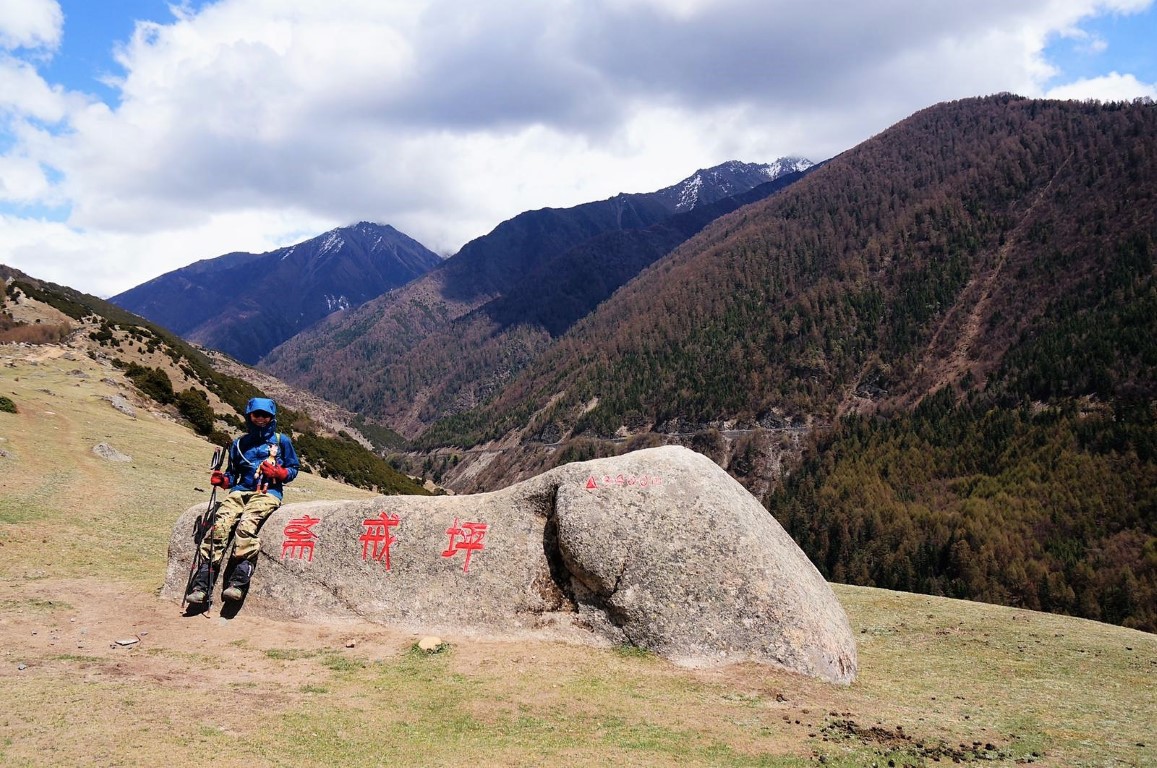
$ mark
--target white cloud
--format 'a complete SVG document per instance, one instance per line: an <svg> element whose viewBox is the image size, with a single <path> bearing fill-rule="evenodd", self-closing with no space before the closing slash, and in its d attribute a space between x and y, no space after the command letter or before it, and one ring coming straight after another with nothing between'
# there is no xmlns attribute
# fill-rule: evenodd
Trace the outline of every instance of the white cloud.
<svg viewBox="0 0 1157 768"><path fill-rule="evenodd" d="M277 212L245 212L216 214L195 226L165 229L143 234L120 234L111 232L82 230L63 223L0 214L0 239L7 253L3 262L38 278L73 287L101 296L109 296L146 281L164 272L204 258L239 250L259 253L311 237L333 224L298 210L286 210ZM243 286L222 286L222 290L239 290Z"/></svg>
<svg viewBox="0 0 1157 768"><path fill-rule="evenodd" d="M953 4L898 0L885 4L770 0L492 0L483 5L449 0L219 0L195 12L178 8L171 24L142 23L116 54L124 73L112 83L120 98L112 106L43 81L30 56L0 58L0 121L9 114L0 201L69 207L68 224L4 218L0 260L37 274L34 253L81 289L113 293L194 260L234 250L263 250L364 218L391 224L436 250L451 251L521 211L661 188L700 168L730 159L769 161L788 153L824 160L936 101L1006 91L1041 97L1055 70L1042 56L1049 39L1080 34L1080 22L1095 13L1136 11L1153 0L983 0ZM60 10L53 1L7 0L0 13L0 44L52 50L60 41ZM1101 98L1147 86L1126 73L1054 88L1047 95L1101 93Z"/></svg>
<svg viewBox="0 0 1157 768"><path fill-rule="evenodd" d="M1086 54L1093 55L1104 53L1108 50L1109 46L1108 42L1103 37L1092 35L1088 35L1083 38L1084 42L1082 49Z"/></svg>
<svg viewBox="0 0 1157 768"><path fill-rule="evenodd" d="M0 150L0 205L27 206L37 208L59 204L61 197L40 158L46 134L45 126L58 125L68 117L70 105L81 103L79 99L66 93L62 87L50 85L41 78L32 62L48 58L60 39L62 17L57 3L38 0L6 0L0 7ZM32 61L20 58L21 53Z"/></svg>
<svg viewBox="0 0 1157 768"><path fill-rule="evenodd" d="M59 44L63 19L60 7L54 0L5 0L0 5L0 49L33 48L44 48L53 49Z"/></svg>
<svg viewBox="0 0 1157 768"><path fill-rule="evenodd" d="M52 185L40 164L25 157L11 156L0 156L0 200L21 205L28 205L42 202L50 194Z"/></svg>
<svg viewBox="0 0 1157 768"><path fill-rule="evenodd" d="M29 63L0 54L0 115L49 123L57 123L67 118L69 102L75 99L58 86L52 86L44 81Z"/></svg>
<svg viewBox="0 0 1157 768"><path fill-rule="evenodd" d="M1157 83L1143 83L1132 75L1124 75L1113 72L1105 76L1083 79L1050 89L1045 96L1054 99L1113 101L1131 101L1138 98L1157 98Z"/></svg>

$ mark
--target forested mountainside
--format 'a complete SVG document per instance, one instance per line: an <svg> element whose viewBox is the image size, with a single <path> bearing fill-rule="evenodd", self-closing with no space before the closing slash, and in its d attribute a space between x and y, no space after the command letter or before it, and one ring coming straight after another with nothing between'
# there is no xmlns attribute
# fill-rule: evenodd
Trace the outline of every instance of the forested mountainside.
<svg viewBox="0 0 1157 768"><path fill-rule="evenodd" d="M169 329L188 340L225 352L251 365L277 345L334 312L355 307L424 274L442 262L440 257L413 239L389 226L365 222L336 229L301 243L261 254L235 253L201 261L163 275L111 298L112 302Z"/></svg>
<svg viewBox="0 0 1157 768"><path fill-rule="evenodd" d="M640 271L719 216L776 192L801 178L811 163L795 160L770 166L736 163L700 171L680 184L655 193L624 195L567 209L545 209L527 212L499 225L493 232L472 242L424 278L295 337L272 352L261 365L278 376L381 421L411 437L442 416L476 406L551 345L554 339ZM721 195L723 188L740 192Z"/></svg>
<svg viewBox="0 0 1157 768"><path fill-rule="evenodd" d="M720 219L630 282L479 408L445 419L425 434L423 445L464 447L521 434L527 452L536 439L559 445L537 451L542 465L590 454L590 438L633 437L612 451L671 433L788 423L820 425L805 459L769 497L769 505L830 578L1046 608L1157 630L1157 490L1154 447L1157 346L1157 108L1150 102L1119 104L1037 101L1003 95L941 104L921 112L833 160L785 191Z"/></svg>
<svg viewBox="0 0 1157 768"><path fill-rule="evenodd" d="M563 338L549 353L484 408L441 426L438 433L466 446L525 426L530 415L553 403L535 422L557 421L564 432L612 435L623 425L643 423L658 429L674 419L698 425L729 420L752 423L766 417L833 417L846 411L909 405L943 385L984 387L1000 367L1024 389L1047 370L1072 376L1087 368L1078 358L1094 352L1109 381L1153 382L1152 364L1132 345L1113 343L1085 350L1054 330L1042 346L1051 318L1095 306L1112 270L1128 268L1145 276L1155 233L1155 156L1157 109L1150 105L1110 105L1031 101L1008 96L943 104L923 111L832 161L780 194L722 218L629 284ZM1082 387L1065 379L1047 384L1076 394Z"/></svg>

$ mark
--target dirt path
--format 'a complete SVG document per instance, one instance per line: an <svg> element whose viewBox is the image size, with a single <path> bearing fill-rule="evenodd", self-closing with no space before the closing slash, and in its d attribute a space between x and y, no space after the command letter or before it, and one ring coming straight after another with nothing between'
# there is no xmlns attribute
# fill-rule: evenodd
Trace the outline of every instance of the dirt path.
<svg viewBox="0 0 1157 768"><path fill-rule="evenodd" d="M284 684L299 682L283 666L270 662L267 650L301 649L342 651L356 649L359 656L382 659L405 651L416 639L413 635L362 622L311 624L280 621L244 612L231 619L222 618L216 606L208 613L186 615L178 604L140 592L135 586L119 583L102 583L89 579L56 580L47 578L20 584L0 583L0 604L13 608L0 616L0 641L7 664L0 666L0 679L23 663L30 674L54 674L68 668L69 657L84 656L100 662L97 666L108 671L108 661L116 662L116 674L163 682L180 678L182 685L212 689L224 684L259 680ZM244 657L245 665L240 672L229 664L202 666L194 679L186 679L190 653L226 661L232 656Z"/></svg>
<svg viewBox="0 0 1157 768"><path fill-rule="evenodd" d="M365 664L405 654L414 638L382 627L361 624L317 625L281 622L245 613L226 621L216 612L186 617L175 603L163 601L130 585L85 580L42 580L0 584L0 685L28 711L0 717L0 754L20 765L122 765L127 752L138 765L188 765L190 750L173 748L197 733L218 738L248 737L265 721L305 707L329 672L317 660L346 657ZM245 765L244 753L225 757L218 765ZM64 730L46 725L67 722L68 740L59 740ZM134 734L150 734L134 744Z"/></svg>

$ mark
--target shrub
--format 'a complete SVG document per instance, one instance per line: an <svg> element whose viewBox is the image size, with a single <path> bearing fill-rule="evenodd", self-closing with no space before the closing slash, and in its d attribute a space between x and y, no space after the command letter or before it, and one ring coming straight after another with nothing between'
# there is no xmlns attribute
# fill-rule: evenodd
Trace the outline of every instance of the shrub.
<svg viewBox="0 0 1157 768"><path fill-rule="evenodd" d="M45 325L39 324L33 325L6 320L0 321L0 343L22 343L34 345L60 343L67 337L71 330L68 325Z"/></svg>
<svg viewBox="0 0 1157 768"><path fill-rule="evenodd" d="M329 438L306 432L293 437L296 448L302 459L314 467L321 476L339 478L348 484L377 491L386 495L406 494L429 495L426 490L395 470L382 458L366 450L359 444L353 441Z"/></svg>
<svg viewBox="0 0 1157 768"><path fill-rule="evenodd" d="M208 436L214 431L215 416L205 393L195 388L189 388L176 395L176 405L181 415L191 423L194 429L198 434Z"/></svg>
<svg viewBox="0 0 1157 768"><path fill-rule="evenodd" d="M175 402L176 398L171 381L163 369L146 367L135 363L130 363L126 370L126 374L143 394L162 404L171 404Z"/></svg>

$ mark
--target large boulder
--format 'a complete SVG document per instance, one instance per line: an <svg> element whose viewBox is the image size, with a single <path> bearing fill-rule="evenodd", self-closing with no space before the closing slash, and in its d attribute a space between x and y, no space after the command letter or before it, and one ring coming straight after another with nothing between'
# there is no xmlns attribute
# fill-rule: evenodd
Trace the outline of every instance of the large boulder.
<svg viewBox="0 0 1157 768"><path fill-rule="evenodd" d="M681 664L700 665L753 660L831 681L850 684L857 671L856 647L846 615L827 583L773 517L739 484L708 458L681 447L662 447L611 458L566 465L498 492L456 497L383 496L365 501L286 503L263 526L260 560L245 609L307 620L356 617L424 632L514 635L527 632L643 647ZM194 552L191 533L203 505L183 512L173 531L164 595L180 600Z"/></svg>

